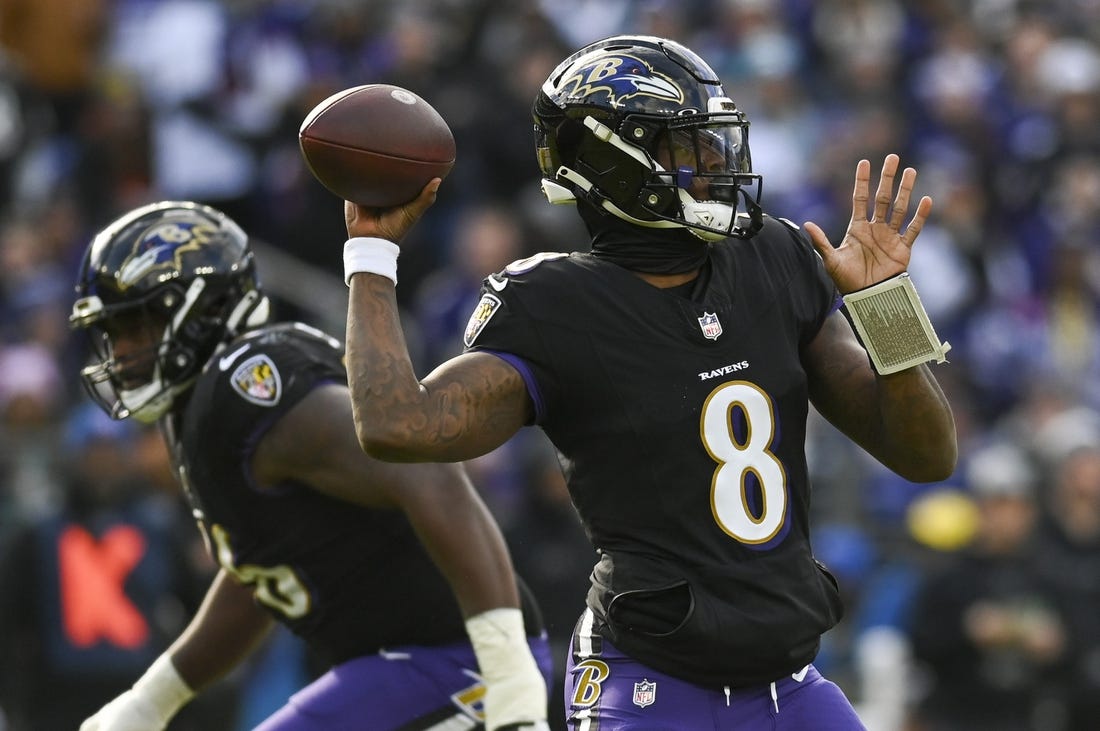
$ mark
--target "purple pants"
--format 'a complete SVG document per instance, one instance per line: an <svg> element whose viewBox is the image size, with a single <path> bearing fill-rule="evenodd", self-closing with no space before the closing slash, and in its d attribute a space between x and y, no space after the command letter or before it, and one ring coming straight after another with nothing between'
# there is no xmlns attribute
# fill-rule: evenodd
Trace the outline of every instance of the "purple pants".
<svg viewBox="0 0 1100 731"><path fill-rule="evenodd" d="M654 670L623 654L605 639L591 636L591 613L587 611L575 631L565 679L565 703L568 729L575 731L866 731L847 698L835 684L827 680L811 665L792 675L763 686L725 690L701 687Z"/></svg>
<svg viewBox="0 0 1100 731"><path fill-rule="evenodd" d="M378 654L353 659L335 667L290 698L289 702L257 727L254 731L407 731L482 729L482 702L486 690L478 676L475 656L468 642L438 647L401 646ZM551 655L546 637L528 641L549 687L553 671Z"/></svg>

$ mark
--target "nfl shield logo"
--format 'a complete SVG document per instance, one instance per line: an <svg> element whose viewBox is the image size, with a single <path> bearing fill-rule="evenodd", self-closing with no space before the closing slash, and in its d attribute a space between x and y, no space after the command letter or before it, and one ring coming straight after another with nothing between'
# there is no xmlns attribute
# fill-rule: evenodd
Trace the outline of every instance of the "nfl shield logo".
<svg viewBox="0 0 1100 731"><path fill-rule="evenodd" d="M655 702L656 683L644 679L642 682L634 683L633 703L638 706L643 708L652 704Z"/></svg>
<svg viewBox="0 0 1100 731"><path fill-rule="evenodd" d="M702 317L697 318L703 334L707 339L716 340L722 333L722 327L715 313L705 313Z"/></svg>

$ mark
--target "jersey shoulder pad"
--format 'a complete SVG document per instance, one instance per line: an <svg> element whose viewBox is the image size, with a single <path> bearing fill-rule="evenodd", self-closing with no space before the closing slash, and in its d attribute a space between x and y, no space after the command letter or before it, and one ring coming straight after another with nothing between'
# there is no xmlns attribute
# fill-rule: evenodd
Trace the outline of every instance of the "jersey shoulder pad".
<svg viewBox="0 0 1100 731"><path fill-rule="evenodd" d="M342 352L343 347L340 341L321 330L307 324L299 322L286 322L271 325L242 334L235 342L252 342L258 346L277 349L283 347L297 348L302 347L315 347Z"/></svg>
<svg viewBox="0 0 1100 731"><path fill-rule="evenodd" d="M794 249L804 253L808 250L816 252L806 232L798 225L786 218L766 216L764 218L765 225L758 235L762 244L772 249L790 251L793 243Z"/></svg>
<svg viewBox="0 0 1100 731"><path fill-rule="evenodd" d="M556 267L546 265L550 263L569 258L570 254L566 252L541 252L532 256L516 260L512 262L499 272L489 275L485 280L486 291L503 292L511 280L522 278L527 279L529 275L536 271L545 272Z"/></svg>
<svg viewBox="0 0 1100 731"><path fill-rule="evenodd" d="M788 218L773 216L766 214L764 216L764 226L760 233L765 235L785 229L790 233L794 233L796 236L801 237L805 235L800 226Z"/></svg>
<svg viewBox="0 0 1100 731"><path fill-rule="evenodd" d="M574 260L565 252L542 252L532 256L514 261L499 272L488 276L484 281L480 298L471 314L463 334L463 343L466 348L471 348L479 335L498 311L523 303L527 306L553 295L557 283ZM508 287L513 281L517 286Z"/></svg>
<svg viewBox="0 0 1100 731"><path fill-rule="evenodd" d="M566 252L541 252L534 255L514 261L504 268L504 273L510 275L515 276L527 273L533 270L540 265L549 262L569 257L571 255Z"/></svg>
<svg viewBox="0 0 1100 731"><path fill-rule="evenodd" d="M786 226L790 229L794 231L799 231L802 229L795 223L788 218L780 217L776 217L776 221L777 220Z"/></svg>
<svg viewBox="0 0 1100 731"><path fill-rule="evenodd" d="M212 380L208 387L219 396L236 397L256 406L275 407L282 401L287 383L286 375L320 367L337 372L342 370L342 346L338 340L313 327L300 323L281 323L246 333L233 341L215 355L208 364L203 378Z"/></svg>

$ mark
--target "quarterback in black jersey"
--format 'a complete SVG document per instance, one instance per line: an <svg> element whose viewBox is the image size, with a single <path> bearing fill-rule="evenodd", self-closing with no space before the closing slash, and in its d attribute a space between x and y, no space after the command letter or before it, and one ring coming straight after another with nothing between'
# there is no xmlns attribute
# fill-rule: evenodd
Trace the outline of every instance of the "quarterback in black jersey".
<svg viewBox="0 0 1100 731"><path fill-rule="evenodd" d="M905 273L912 246L933 205L922 197L907 225L916 172L887 155L872 205L870 162L856 166L851 225L837 248L812 222L800 227L765 214L759 204L761 180L750 165L747 121L705 62L679 43L654 37L622 36L596 42L564 60L542 86L534 105L536 145L546 196L554 203L575 203L592 237L589 253L542 253L488 277L465 333L466 351L417 381L404 346L395 301L396 243L434 200L440 181L434 180L409 205L380 212L346 203L345 275L349 283L348 363L357 433L366 452L393 461L462 460L490 451L528 423L541 426L559 451L571 495L599 557L568 661L566 707L570 729L784 729L862 729L862 724L842 692L812 667L821 634L838 622L842 609L835 580L812 554L809 520L810 487L805 453L806 421L810 404L876 459L911 481L938 481L951 475L958 455L952 413L928 366L948 347L928 338L931 327ZM860 320L853 303L882 295ZM870 335L862 345L848 319Z"/></svg>
<svg viewBox="0 0 1100 731"><path fill-rule="evenodd" d="M301 323L271 324L246 234L220 211L190 202L168 201L137 208L106 227L90 244L79 277L71 322L89 334L94 361L81 373L90 394L112 417L159 423L194 516L220 569L200 610L182 635L129 690L83 723L81 731L146 731L163 728L191 696L228 672L253 650L276 620L285 624L333 667L258 727L266 731L463 728L545 729L546 687L552 664L537 608L515 577L501 533L460 467L452 464L394 465L367 457L355 437L341 343Z"/></svg>

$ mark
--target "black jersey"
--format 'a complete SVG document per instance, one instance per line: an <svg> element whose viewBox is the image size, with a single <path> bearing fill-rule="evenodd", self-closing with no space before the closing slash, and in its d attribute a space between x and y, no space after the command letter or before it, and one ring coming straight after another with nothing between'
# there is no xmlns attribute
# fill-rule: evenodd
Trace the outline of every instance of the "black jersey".
<svg viewBox="0 0 1100 731"><path fill-rule="evenodd" d="M587 254L544 254L518 262L488 279L465 334L468 349L494 352L515 365L527 381L539 424L559 450L571 495L600 558L593 571L588 599L605 636L618 647L659 670L705 685L743 685L771 681L812 661L822 633L839 621L841 609L835 580L813 558L807 532L810 490L804 447L809 391L799 354L834 309L838 294L811 245L795 228L768 217L764 229L750 240L728 240L714 245L708 264L686 293L657 289L623 268Z"/></svg>
<svg viewBox="0 0 1100 731"><path fill-rule="evenodd" d="M267 430L313 389L325 383L347 383L339 342L302 324L283 324L247 333L216 354L205 368L181 414L166 423L174 459L195 515L221 567L252 587L258 602L310 644L322 657L334 663L384 648L410 644L439 644L466 639L463 621L452 591L419 542L401 511L369 509L329 497L302 484L288 483L265 489L258 488L249 466L254 449Z"/></svg>

